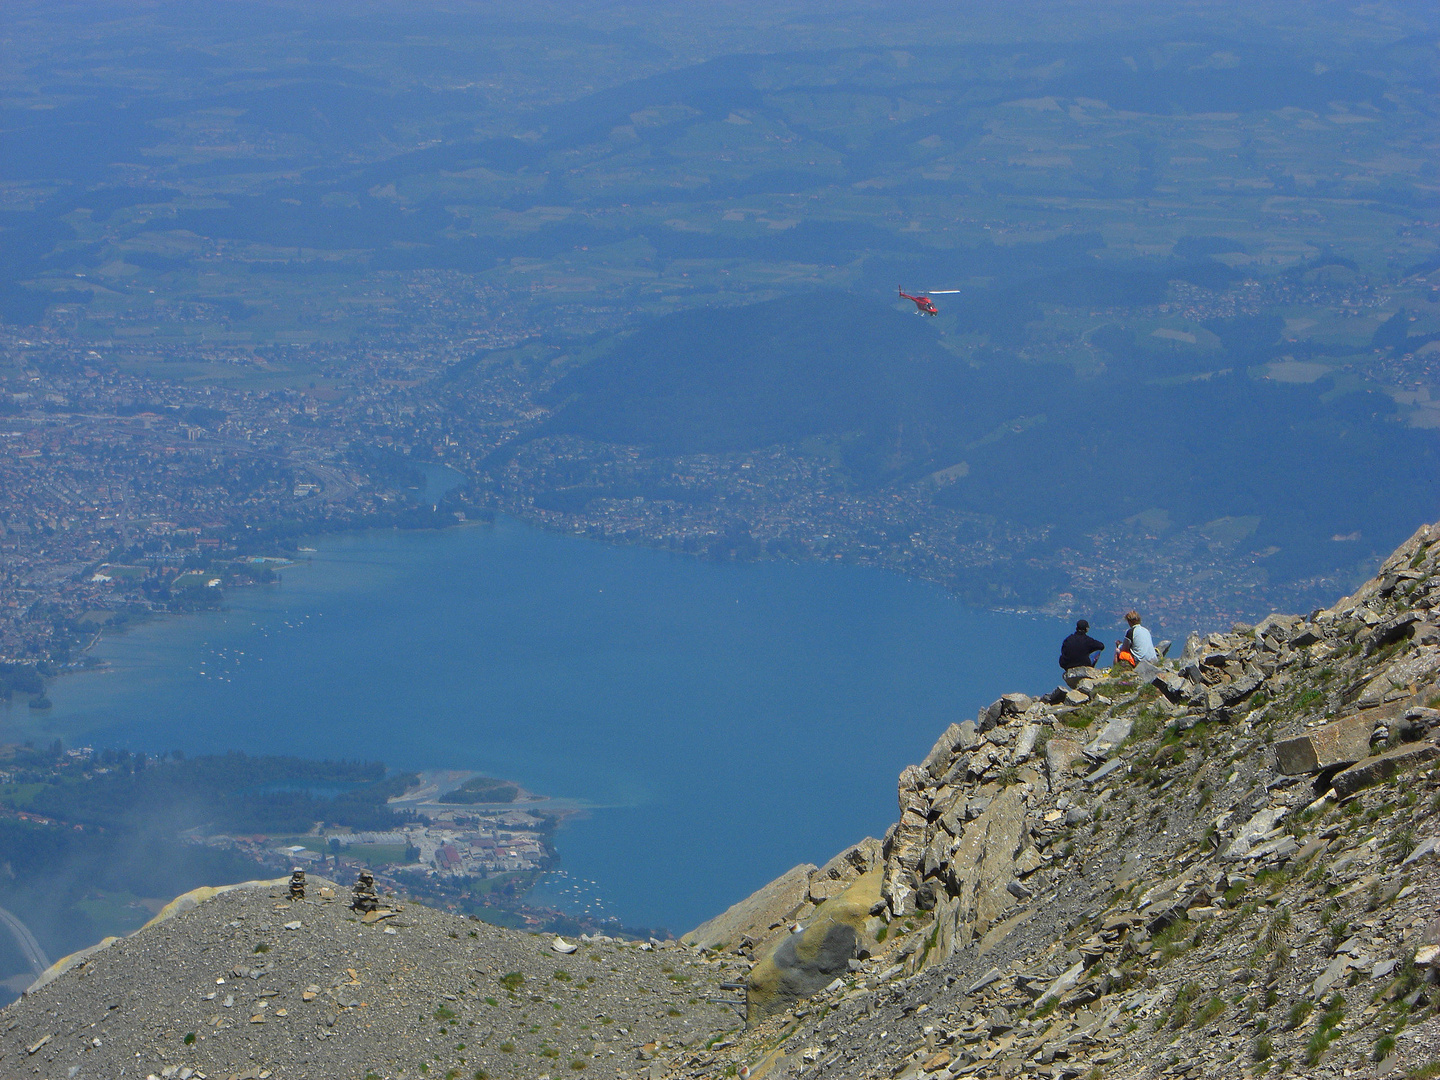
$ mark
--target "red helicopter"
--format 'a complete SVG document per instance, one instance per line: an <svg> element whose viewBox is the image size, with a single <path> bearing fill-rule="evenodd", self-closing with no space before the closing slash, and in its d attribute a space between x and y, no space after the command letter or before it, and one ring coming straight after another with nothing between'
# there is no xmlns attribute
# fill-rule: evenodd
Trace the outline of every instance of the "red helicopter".
<svg viewBox="0 0 1440 1080"><path fill-rule="evenodd" d="M903 289L897 286L899 297L913 301L917 307L917 314L934 316L938 314L938 310L930 298L931 295L954 294L961 290L931 290L927 293L916 295L906 294Z"/></svg>

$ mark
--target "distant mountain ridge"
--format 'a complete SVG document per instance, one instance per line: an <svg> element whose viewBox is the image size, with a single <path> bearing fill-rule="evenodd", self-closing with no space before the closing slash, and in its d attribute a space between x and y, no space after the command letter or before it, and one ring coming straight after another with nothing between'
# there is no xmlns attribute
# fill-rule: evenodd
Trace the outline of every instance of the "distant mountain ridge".
<svg viewBox="0 0 1440 1080"><path fill-rule="evenodd" d="M545 398L554 415L506 455L533 439L565 435L641 450L663 474L668 459L695 454L737 453L816 440L832 446L850 486L861 491L910 484L964 461L964 478L933 493L934 505L1045 531L1047 548L1077 543L1090 531L1161 507L1181 529L1228 517L1258 516L1253 549L1274 548L1265 569L1278 582L1333 571L1344 556L1331 539L1363 528L1373 544L1393 545L1408 523L1440 511L1440 445L1431 431L1404 426L1389 396L1324 380L1299 386L1253 377L1250 368L1273 358L1282 323L1276 318L1241 318L1215 324L1219 345L1200 368L1170 365L1119 340L1104 372L1083 378L1069 365L982 351L973 358L957 353L931 320L902 316L887 305L842 292L825 292L745 306L685 312L656 320L597 347L598 356L560 376ZM1058 287L1050 279L1036 278L1000 306L1023 304ZM1313 498L1319 482L1332 497Z"/></svg>

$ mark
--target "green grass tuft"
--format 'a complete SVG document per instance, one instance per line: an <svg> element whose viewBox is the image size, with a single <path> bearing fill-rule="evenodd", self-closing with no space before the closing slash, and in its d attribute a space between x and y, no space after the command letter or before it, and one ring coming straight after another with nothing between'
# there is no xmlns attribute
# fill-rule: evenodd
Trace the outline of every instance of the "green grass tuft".
<svg viewBox="0 0 1440 1080"><path fill-rule="evenodd" d="M1196 1014L1191 1026L1198 1029L1206 1026L1223 1013L1225 1008L1225 1002L1218 996L1213 996Z"/></svg>

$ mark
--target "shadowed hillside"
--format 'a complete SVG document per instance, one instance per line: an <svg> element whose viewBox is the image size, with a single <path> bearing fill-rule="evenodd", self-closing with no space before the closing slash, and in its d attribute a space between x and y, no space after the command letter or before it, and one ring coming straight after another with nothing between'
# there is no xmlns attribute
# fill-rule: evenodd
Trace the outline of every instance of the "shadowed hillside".
<svg viewBox="0 0 1440 1080"><path fill-rule="evenodd" d="M1341 554L1330 538L1364 524L1377 543L1398 543L1407 521L1432 516L1440 504L1440 453L1433 432L1405 426L1389 396L1324 380L1300 386L1252 377L1249 367L1270 357L1279 333L1278 319L1240 319L1216 323L1217 348L1204 357L1203 369L1179 375L1173 362L1127 340L1108 340L1116 355L1097 375L1079 377L1070 366L1013 359L992 351L973 361L955 355L938 321L903 315L886 305L842 293L818 293L796 299L678 314L609 340L600 356L562 376L547 396L556 413L537 435L568 435L642 449L663 459L698 453L725 453L817 441L832 447L852 488L909 485L963 461L963 477L936 490L935 505L1047 531L1051 543L1072 543L1089 531L1161 507L1181 529L1224 518L1259 518L1251 541L1256 549L1276 548L1266 566L1274 580L1330 571ZM1056 281L1039 277L1007 293L1046 296Z"/></svg>

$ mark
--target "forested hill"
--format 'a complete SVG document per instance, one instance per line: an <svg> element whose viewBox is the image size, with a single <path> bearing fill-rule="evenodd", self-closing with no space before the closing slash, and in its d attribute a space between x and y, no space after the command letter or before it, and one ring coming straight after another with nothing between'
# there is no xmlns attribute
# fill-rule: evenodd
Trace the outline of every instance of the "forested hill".
<svg viewBox="0 0 1440 1080"><path fill-rule="evenodd" d="M80 757L15 748L16 763L0 790L0 805L78 825L104 828L141 826L163 819L179 828L202 826L233 833L306 830L320 818L362 829L391 828L405 816L387 807L386 799L403 791L416 778L410 773L387 778L384 763L315 761L280 756L250 756L240 752L187 758L179 755L154 758L112 750Z"/></svg>
<svg viewBox="0 0 1440 1080"><path fill-rule="evenodd" d="M1069 543L1086 531L1161 507L1182 528L1226 517L1260 517L1252 545L1280 549L1268 567L1273 576L1300 576L1325 570L1335 557L1332 536L1352 530L1357 516L1392 542L1415 520L1435 515L1440 493L1435 433L1404 425L1390 397L1327 377L1305 385L1260 378L1258 367L1281 350L1280 319L1267 316L1212 320L1210 349L1156 349L1114 328L1094 372L987 349L960 351L953 324L903 314L873 299L827 292L747 306L680 313L611 340L596 358L561 377L548 395L555 416L536 435L575 435L667 457L819 443L835 453L854 489L911 484L964 462L963 476L934 490L936 505L1048 529L1053 543ZM959 298L976 311L984 294ZM1015 305L1018 285L1004 294Z"/></svg>

